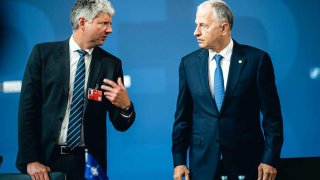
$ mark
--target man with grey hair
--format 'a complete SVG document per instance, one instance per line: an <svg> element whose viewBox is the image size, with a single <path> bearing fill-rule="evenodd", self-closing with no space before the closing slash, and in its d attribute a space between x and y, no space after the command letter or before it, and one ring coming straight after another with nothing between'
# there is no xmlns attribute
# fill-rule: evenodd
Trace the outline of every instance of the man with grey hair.
<svg viewBox="0 0 320 180"><path fill-rule="evenodd" d="M223 175L227 175L229 179L243 178L248 179L275 180L280 158L280 154L283 141L283 125L280 104L276 86L273 67L270 56L265 52L253 47L239 44L231 38L231 31L233 24L233 16L231 10L223 0L210 0L203 3L198 6L195 23L196 27L194 34L201 48L182 58L179 70L179 92L172 136L172 150L174 165L174 179L179 180L183 178L195 180L206 180L219 179ZM187 168L187 152L189 152L189 168ZM262 116L262 122L263 132L260 125L260 112Z"/></svg>
<svg viewBox="0 0 320 180"><path fill-rule="evenodd" d="M71 12L71 21L73 33L69 39L59 42L42 43L35 46L31 53L25 70L20 97L18 131L19 150L16 165L21 172L28 173L33 179L49 179L48 172L53 171L65 172L68 180L78 180L84 178L85 156L85 148L90 153L102 168L106 171L106 118L107 112L114 127L120 131L125 131L132 125L135 119L135 112L123 82L123 74L120 60L100 47L112 32L111 24L114 9L108 0L76 0Z"/></svg>

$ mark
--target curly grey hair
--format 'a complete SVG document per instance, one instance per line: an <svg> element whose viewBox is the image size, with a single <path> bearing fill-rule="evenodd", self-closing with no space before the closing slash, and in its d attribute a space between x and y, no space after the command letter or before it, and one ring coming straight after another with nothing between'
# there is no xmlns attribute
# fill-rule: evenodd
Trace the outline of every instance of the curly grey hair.
<svg viewBox="0 0 320 180"><path fill-rule="evenodd" d="M73 6L70 14L70 18L73 31L79 28L78 24L78 20L80 17L84 17L88 22L91 22L102 13L109 14L107 15L113 16L115 12L115 11L111 3L107 0L77 0Z"/></svg>

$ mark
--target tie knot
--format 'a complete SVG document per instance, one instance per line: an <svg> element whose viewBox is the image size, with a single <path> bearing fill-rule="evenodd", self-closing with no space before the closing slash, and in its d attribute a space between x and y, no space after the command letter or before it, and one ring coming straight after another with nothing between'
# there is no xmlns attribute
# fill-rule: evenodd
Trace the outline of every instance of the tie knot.
<svg viewBox="0 0 320 180"><path fill-rule="evenodd" d="M76 50L79 54L81 59L83 57L87 54L87 52L81 49L77 50Z"/></svg>
<svg viewBox="0 0 320 180"><path fill-rule="evenodd" d="M220 63L222 59L224 57L219 54L217 54L213 57L218 65L219 63L220 65Z"/></svg>

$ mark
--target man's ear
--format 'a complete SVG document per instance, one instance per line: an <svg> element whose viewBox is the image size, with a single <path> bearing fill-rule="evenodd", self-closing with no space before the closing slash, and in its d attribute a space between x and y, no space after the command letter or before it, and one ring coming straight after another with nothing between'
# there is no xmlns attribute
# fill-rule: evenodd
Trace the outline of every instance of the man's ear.
<svg viewBox="0 0 320 180"><path fill-rule="evenodd" d="M80 28L83 32L85 28L85 23L86 21L84 17L79 17L78 22L79 30Z"/></svg>
<svg viewBox="0 0 320 180"><path fill-rule="evenodd" d="M228 31L229 32L230 31L230 27L229 23L225 22L223 22L222 24L221 22L222 35L226 35Z"/></svg>

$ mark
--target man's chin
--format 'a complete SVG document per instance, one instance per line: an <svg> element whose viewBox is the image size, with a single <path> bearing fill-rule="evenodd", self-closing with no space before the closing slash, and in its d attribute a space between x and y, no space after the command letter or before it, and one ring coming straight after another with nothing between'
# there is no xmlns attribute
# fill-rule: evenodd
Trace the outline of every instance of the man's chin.
<svg viewBox="0 0 320 180"><path fill-rule="evenodd" d="M201 48L205 48L205 45L201 44L199 44L200 49Z"/></svg>
<svg viewBox="0 0 320 180"><path fill-rule="evenodd" d="M102 46L103 45L105 41L100 40L96 40L98 41L93 42L94 46Z"/></svg>

